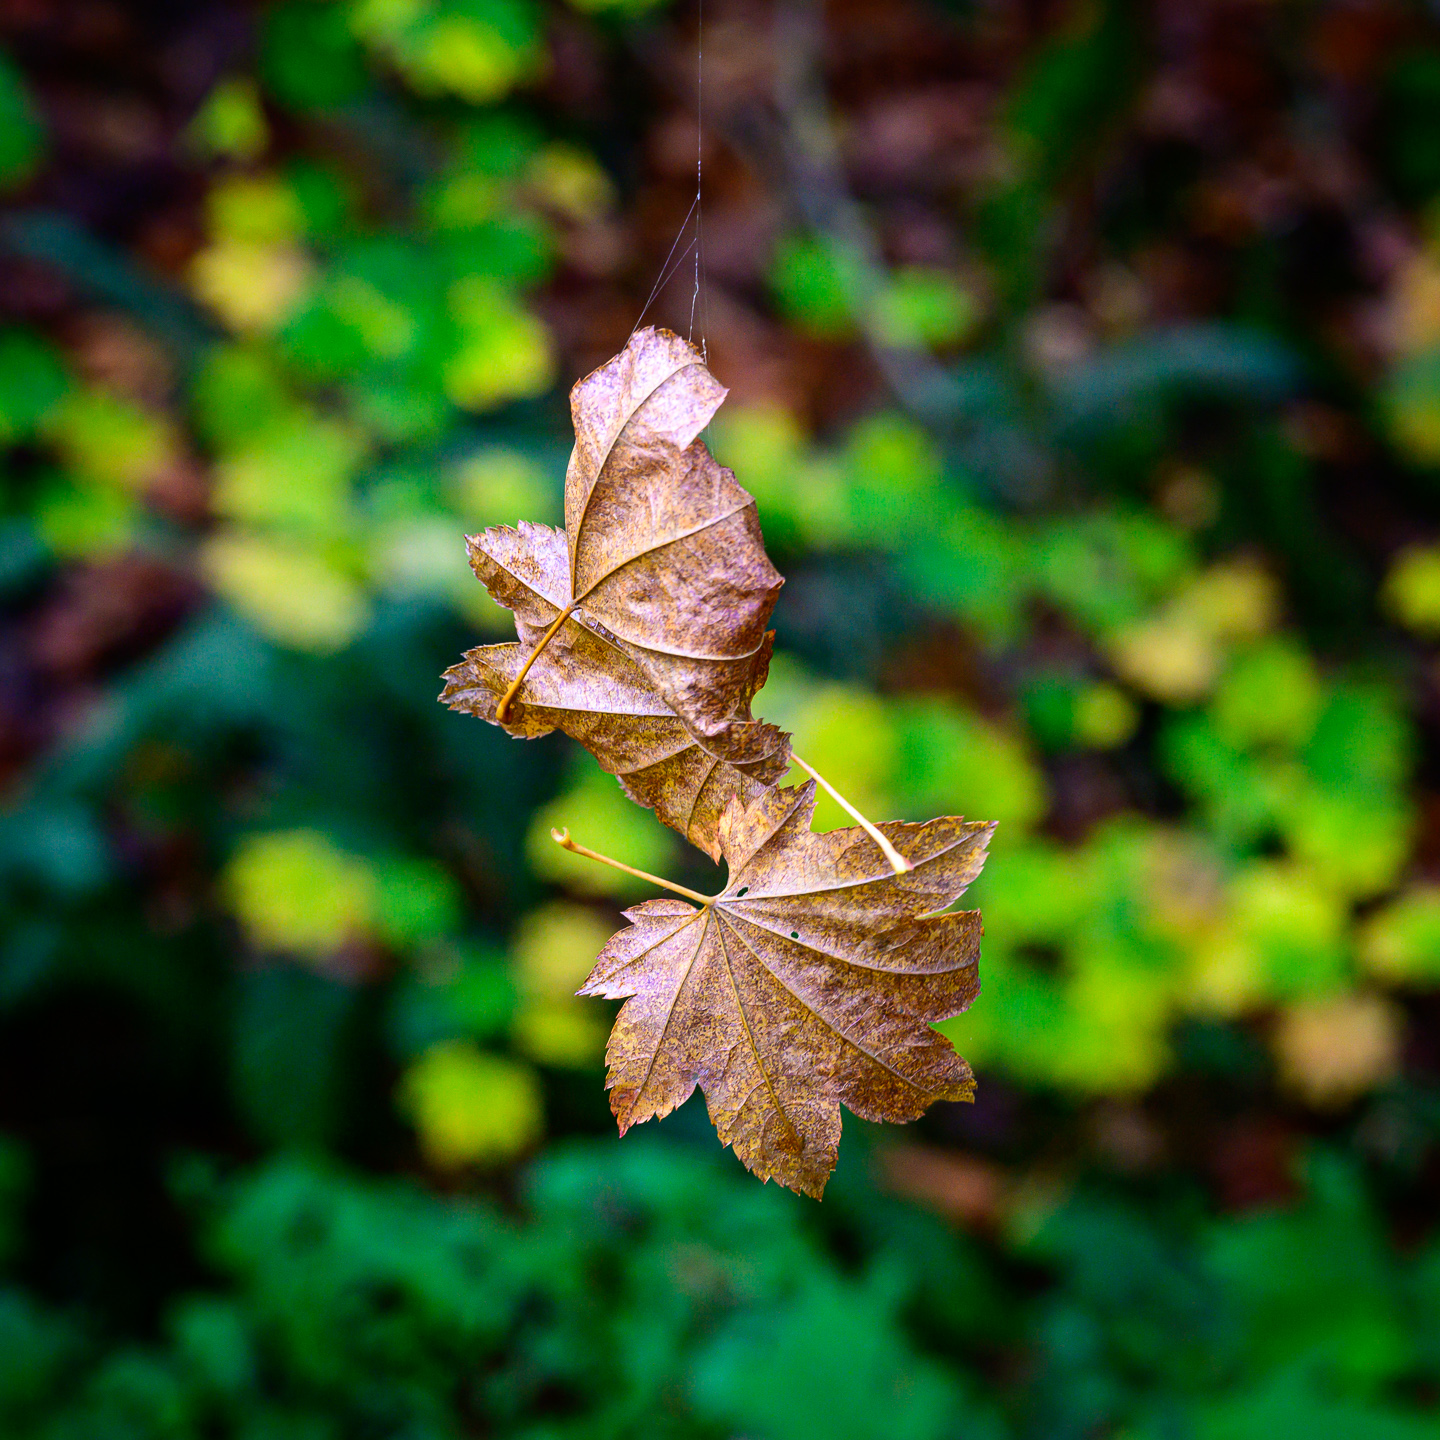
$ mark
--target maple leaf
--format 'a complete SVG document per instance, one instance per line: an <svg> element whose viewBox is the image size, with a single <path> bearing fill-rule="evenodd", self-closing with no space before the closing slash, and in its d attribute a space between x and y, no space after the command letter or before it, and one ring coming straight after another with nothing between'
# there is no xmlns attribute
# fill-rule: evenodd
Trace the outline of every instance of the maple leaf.
<svg viewBox="0 0 1440 1440"><path fill-rule="evenodd" d="M548 649L554 632L571 621L606 640L625 655L711 755L750 765L775 752L777 732L750 719L749 705L769 660L766 624L783 581L765 555L754 500L697 439L726 395L693 346L667 330L648 327L635 333L622 352L572 388L571 402L576 438L565 481L565 532L532 525L496 528L468 540L473 568L497 601L517 612L517 627L532 664ZM543 624L520 614L544 600L551 616ZM508 698L502 697L499 719L508 720Z"/></svg>
<svg viewBox="0 0 1440 1440"><path fill-rule="evenodd" d="M734 797L720 818L719 839L731 872L724 892L695 906L676 899L651 900L624 912L632 925L609 940L579 994L624 1000L606 1049L611 1106L622 1134L636 1123L670 1113L700 1085L719 1136L755 1174L819 1198L836 1162L842 1104L864 1119L894 1121L914 1120L935 1100L972 1098L972 1070L930 1023L959 1014L978 994L979 913L943 912L979 873L994 825L946 817L915 825L893 822L879 827L914 867L897 876L868 834L857 828L811 834L814 782L797 789L766 789L747 804Z"/></svg>
<svg viewBox="0 0 1440 1440"><path fill-rule="evenodd" d="M749 797L782 777L789 766L789 738L770 724L749 720L735 723L737 763L725 759L689 730L620 646L568 615L547 645L543 664L532 667L501 723L496 707L524 667L537 642L563 611L567 556L565 532L523 521L516 531L505 527L487 533L488 551L473 537L467 541L478 574L496 551L508 562L494 571L492 594L515 613L520 643L476 647L445 673L441 700L452 708L501 725L513 736L532 739L559 729L588 748L606 772L617 776L625 793L715 859L719 859L718 819L731 794ZM767 631L749 678L756 690L765 682L773 636ZM749 694L741 707L748 716Z"/></svg>
<svg viewBox="0 0 1440 1440"><path fill-rule="evenodd" d="M772 749L738 766L715 754L684 725L622 651L586 628L568 620L547 648L545 664L532 669L517 700L511 706L503 727L512 735L531 739L558 729L588 748L605 771L617 777L624 792L717 861L720 855L718 823L732 794L747 801L782 777L789 765L789 739L771 726L755 725L755 737L770 740ZM496 723L496 706L524 665L529 647L515 643L477 647L445 673L446 686L440 698L452 708ZM770 654L768 636L753 680L763 685Z"/></svg>

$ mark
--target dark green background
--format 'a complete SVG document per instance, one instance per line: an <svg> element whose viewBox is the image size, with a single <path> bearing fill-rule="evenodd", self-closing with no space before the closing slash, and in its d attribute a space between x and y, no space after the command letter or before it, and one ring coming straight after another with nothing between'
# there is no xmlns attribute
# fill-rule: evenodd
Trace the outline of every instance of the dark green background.
<svg viewBox="0 0 1440 1440"><path fill-rule="evenodd" d="M1440 20L1420 3L748 3L667 6L639 0L288 0L275 4L0 4L0 347L0 1433L22 1440L425 1440L464 1436L970 1440L1418 1440L1440 1427L1440 655ZM569 995L638 886L558 854L548 827L702 889L715 875L558 736L525 744L436 704L440 671L509 623L465 571L461 534L490 524L558 520L571 382L622 347L668 257L676 263L646 317L695 335L731 396L709 439L758 499L770 554L784 574L774 675L756 707L875 819L957 812L1002 823L975 900L987 917L981 1000L944 1029L978 1068L979 1096L900 1130L846 1121L840 1168L820 1206L753 1179L717 1144L699 1100L619 1141L603 1098L604 1006ZM700 247L691 218L697 142L706 180Z"/></svg>

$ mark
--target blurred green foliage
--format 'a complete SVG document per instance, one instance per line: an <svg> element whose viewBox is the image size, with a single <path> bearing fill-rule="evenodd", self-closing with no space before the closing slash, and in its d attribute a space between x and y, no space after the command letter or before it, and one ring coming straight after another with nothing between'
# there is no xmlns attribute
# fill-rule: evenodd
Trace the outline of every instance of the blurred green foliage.
<svg viewBox="0 0 1440 1440"><path fill-rule="evenodd" d="M0 53L0 189L11 189L25 180L36 167L44 147L44 134L27 91L23 76L6 56Z"/></svg>
<svg viewBox="0 0 1440 1440"><path fill-rule="evenodd" d="M179 1168L174 1182L196 1218L212 1287L175 1296L154 1341L109 1351L84 1324L11 1288L0 1292L0 1417L15 1438L111 1435L467 1435L475 1426L525 1436L714 1435L738 1429L789 1440L826 1436L1000 1437L1018 1425L1029 1433L1246 1436L1268 1432L1419 1438L1433 1427L1397 1402L1397 1386L1435 1383L1437 1354L1411 1339L1434 1331L1440 1250L1404 1264L1379 1234L1351 1169L1331 1152L1312 1157L1313 1198L1287 1213L1201 1224L1086 1189L1027 1209L1002 1251L1046 1286L1024 1298L1001 1300L1002 1274L977 1244L881 1196L867 1180L865 1157L843 1163L825 1228L790 1195L756 1186L697 1147L613 1141L558 1147L523 1178L524 1222L487 1203L428 1194L410 1183L361 1178L314 1160L276 1160L241 1178L222 1179L197 1160ZM999 1402L982 1393L973 1358L998 1352L1023 1332L1036 1337L1028 1382ZM853 1265L838 1271L828 1253L827 1232L848 1234ZM1310 1261L1323 1251L1338 1263L1318 1270Z"/></svg>
<svg viewBox="0 0 1440 1440"><path fill-rule="evenodd" d="M623 344L693 192L695 48L698 13L648 0L279 0L122 24L101 5L66 29L42 2L0 16L0 428L0 766L0 1431L19 1440L362 1440L479 1435L1078 1440L1406 1440L1435 1432L1440 1381L1440 1072L1435 643L1440 633L1440 29L1414 9L1325 5L1278 14L1104 4L830 8L819 56L855 217L769 133L770 31L747 10L706 8L710 273L697 330L731 396L707 438L754 495L784 590L774 668L755 708L875 819L958 812L1001 825L973 901L985 914L981 1000L941 1028L980 1071L979 1102L886 1134L847 1119L843 1164L820 1210L738 1174L691 1103L654 1135L614 1139L602 1092L607 1010L573 992L642 883L558 850L550 827L703 890L715 872L558 736L524 745L435 704L440 669L512 624L468 572L461 535L496 524L561 522L568 382ZM683 228L677 285L652 312L683 328L691 298Z"/></svg>

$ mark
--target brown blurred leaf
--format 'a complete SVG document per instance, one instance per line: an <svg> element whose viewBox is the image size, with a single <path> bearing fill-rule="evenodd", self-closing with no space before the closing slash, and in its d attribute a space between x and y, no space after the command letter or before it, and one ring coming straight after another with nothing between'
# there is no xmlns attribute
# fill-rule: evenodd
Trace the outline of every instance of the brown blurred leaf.
<svg viewBox="0 0 1440 1440"><path fill-rule="evenodd" d="M980 1156L944 1150L931 1146L907 1143L887 1146L879 1153L880 1179L883 1188L941 1213L956 1224L980 1228L992 1227L1001 1217L1010 1198L1010 1181L1002 1167Z"/></svg>
<svg viewBox="0 0 1440 1440"><path fill-rule="evenodd" d="M103 665L129 660L171 632L203 597L194 578L154 557L137 553L77 566L63 573L53 597L36 613L29 646L36 664L53 676L74 681Z"/></svg>
<svg viewBox="0 0 1440 1440"><path fill-rule="evenodd" d="M765 556L754 500L696 439L727 394L706 368L698 351L670 331L648 328L635 333L623 352L576 385L570 394L576 439L566 478L564 548L558 548L552 531L534 526L492 529L470 540L472 566L498 602L516 611L520 641L534 652L557 615L599 637L626 657L711 755L736 763L757 764L775 752L779 733L750 719L749 705L769 662L766 623L783 581Z"/></svg>
<svg viewBox="0 0 1440 1440"><path fill-rule="evenodd" d="M649 901L626 912L632 924L609 941L580 994L625 999L607 1047L611 1104L621 1130L676 1109L700 1084L719 1135L754 1173L819 1198L834 1167L840 1134L840 1104L868 1120L911 1121L936 1100L972 1098L972 1071L930 1023L961 1013L975 997L981 924L978 912L941 913L977 877L994 825L944 817L918 825L893 822L880 827L915 868L897 877L870 837L858 828L811 834L815 786L763 790L748 806L733 798L721 818L718 834L731 873L725 892L701 908L673 899Z"/></svg>

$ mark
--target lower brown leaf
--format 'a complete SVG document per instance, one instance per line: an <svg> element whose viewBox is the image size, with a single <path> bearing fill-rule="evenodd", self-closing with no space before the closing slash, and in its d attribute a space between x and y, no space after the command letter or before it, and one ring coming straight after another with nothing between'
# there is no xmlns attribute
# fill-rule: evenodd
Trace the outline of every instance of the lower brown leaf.
<svg viewBox="0 0 1440 1440"><path fill-rule="evenodd" d="M935 1100L973 1098L973 1073L931 1024L964 1011L978 993L979 913L943 912L979 874L994 825L944 817L919 825L891 823L878 827L915 868L898 876L870 837L858 828L811 834L815 786L801 789L765 789L747 803L732 798L721 818L718 837L731 874L724 892L700 908L671 898L647 902L625 912L632 925L611 939L579 994L625 999L607 1047L612 1108L621 1129L671 1112L700 1085L719 1136L754 1173L818 1198L835 1166L841 1129L840 1104L866 1120L914 1120Z"/></svg>

